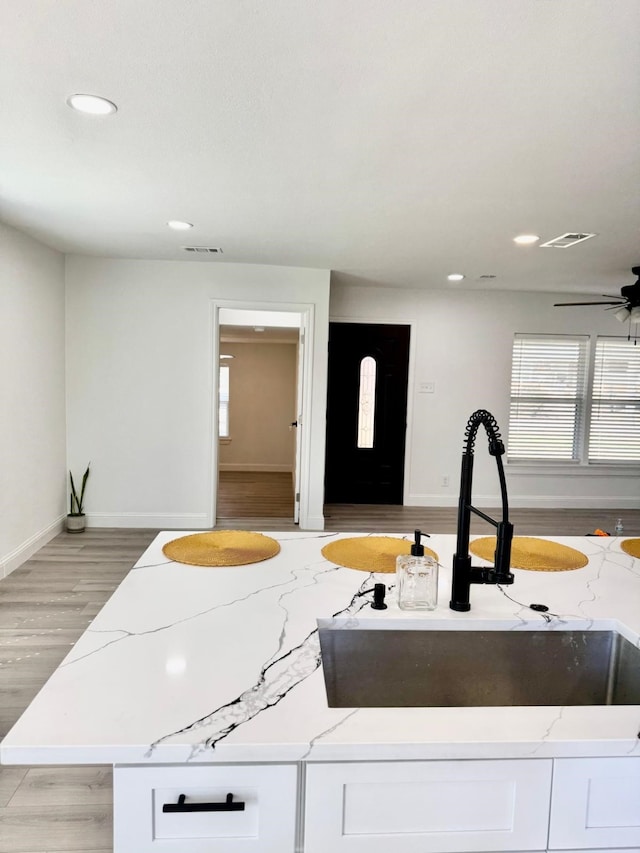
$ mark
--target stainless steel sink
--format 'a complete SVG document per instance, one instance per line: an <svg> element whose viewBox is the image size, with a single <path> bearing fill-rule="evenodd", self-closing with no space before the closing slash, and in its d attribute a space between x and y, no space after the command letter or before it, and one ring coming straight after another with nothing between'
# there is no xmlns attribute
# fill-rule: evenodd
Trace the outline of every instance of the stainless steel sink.
<svg viewBox="0 0 640 853"><path fill-rule="evenodd" d="M325 627L319 629L323 668L329 707L525 706L640 704L640 650L614 630L404 630Z"/></svg>

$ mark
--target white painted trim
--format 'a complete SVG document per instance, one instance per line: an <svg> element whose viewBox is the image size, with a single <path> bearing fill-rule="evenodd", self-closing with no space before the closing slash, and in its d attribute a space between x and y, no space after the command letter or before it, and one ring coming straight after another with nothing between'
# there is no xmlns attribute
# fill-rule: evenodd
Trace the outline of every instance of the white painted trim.
<svg viewBox="0 0 640 853"><path fill-rule="evenodd" d="M292 340L289 338L279 337L274 337L267 339L257 336L252 337L236 335L233 336L225 334L220 343L226 344L228 343L249 344L270 345L272 344L297 346L297 340Z"/></svg>
<svg viewBox="0 0 640 853"><path fill-rule="evenodd" d="M627 496L622 497L568 496L551 495L541 496L528 496L509 497L509 507L514 508L535 508L600 509L612 508L629 509L640 509L640 499ZM405 505L421 507L454 507L458 505L458 497L439 494L411 494ZM480 507L501 507L501 495L482 495L473 497L473 505Z"/></svg>
<svg viewBox="0 0 640 853"><path fill-rule="evenodd" d="M458 505L458 497L439 494L409 494L405 501L405 506L426 507L452 507ZM500 504L500 499L496 498L497 503L487 503L487 500L494 501L493 497L492 499L474 497L474 503L481 504L482 502L486 506L494 506Z"/></svg>
<svg viewBox="0 0 640 853"><path fill-rule="evenodd" d="M302 522L302 515L301 517L301 521L299 526L301 530L312 530L314 531L319 530L321 531L325 529L325 521L324 516L307 516L304 525Z"/></svg>
<svg viewBox="0 0 640 853"><path fill-rule="evenodd" d="M621 477L627 478L631 477L636 478L640 477L640 469L637 465L631 466L613 466L605 464L577 465L572 466L560 463L556 466L542 463L538 466L513 463L506 463L505 468L505 474L514 477L525 476L542 477L591 476L612 478Z"/></svg>
<svg viewBox="0 0 640 853"><path fill-rule="evenodd" d="M219 315L221 309L231 309L295 313L300 315L300 328L304 329L307 336L303 350L303 371L304 379L303 408L304 416L301 426L301 456L299 463L301 467L300 490L300 529L324 529L324 518L318 528L318 518L308 517L311 443L311 415L315 319L315 307L313 303L263 302L247 300L210 299L210 338L211 344L209 394L209 435L210 493L208 523L211 528L215 525L216 515L218 472L218 423L217 410L218 388L218 373L212 366L219 364L220 341L219 328Z"/></svg>
<svg viewBox="0 0 640 853"><path fill-rule="evenodd" d="M303 357L302 406L300 400L297 401L297 410L298 430L302 429L300 444L300 458L296 464L300 465L299 488L299 527L303 529L324 529L324 517L314 518L309 515L310 493L311 439L313 375L313 364L315 356L315 306L311 303L301 314L301 323L300 328L304 335L304 344L301 349ZM326 415L326 397L324 403Z"/></svg>
<svg viewBox="0 0 640 853"><path fill-rule="evenodd" d="M5 578L13 571L25 562L37 551L44 546L63 530L63 525L66 515L61 515L52 523L45 528L35 534L12 551L0 559L0 578Z"/></svg>
<svg viewBox="0 0 640 853"><path fill-rule="evenodd" d="M516 508L538 508L601 509L609 508L640 509L640 499L627 496L620 497L612 496L608 497L588 496L563 496L551 495L549 496L520 496L516 498L509 498L509 506ZM494 506L500 506L500 498L496 496Z"/></svg>
<svg viewBox="0 0 640 853"><path fill-rule="evenodd" d="M293 466L284 464L254 463L220 463L219 468L220 471L235 471L258 472L293 472Z"/></svg>
<svg viewBox="0 0 640 853"><path fill-rule="evenodd" d="M207 525L211 527L215 526L217 503L219 443L220 441L218 415L219 383L220 344L219 325L219 316L220 304L214 300L210 300L209 338L211 349L208 370L209 380L208 384L209 402L208 428L209 465L210 475L209 479L210 491L209 507Z"/></svg>
<svg viewBox="0 0 640 853"><path fill-rule="evenodd" d="M187 529L200 530L212 528L208 521L206 513L195 513L191 514L183 513L152 514L148 513L88 513L86 526L96 528L112 527L117 528L147 528L163 530L180 529Z"/></svg>

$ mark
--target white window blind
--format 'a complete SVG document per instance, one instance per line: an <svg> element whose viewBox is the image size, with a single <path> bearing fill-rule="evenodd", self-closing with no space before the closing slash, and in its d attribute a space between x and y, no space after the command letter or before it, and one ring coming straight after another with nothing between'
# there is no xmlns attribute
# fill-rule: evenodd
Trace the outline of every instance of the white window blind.
<svg viewBox="0 0 640 853"><path fill-rule="evenodd" d="M588 336L517 335L514 340L513 351L508 450L508 460L513 461L536 460L563 461L580 461L581 438L584 430L588 341Z"/></svg>
<svg viewBox="0 0 640 853"><path fill-rule="evenodd" d="M589 462L603 462L640 461L640 348L631 341L620 339L598 338L596 345L589 443Z"/></svg>

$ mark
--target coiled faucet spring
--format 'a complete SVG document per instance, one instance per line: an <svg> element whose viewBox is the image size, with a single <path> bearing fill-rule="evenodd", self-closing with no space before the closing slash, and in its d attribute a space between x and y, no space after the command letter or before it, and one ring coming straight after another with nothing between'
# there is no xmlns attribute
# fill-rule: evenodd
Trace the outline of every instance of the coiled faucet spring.
<svg viewBox="0 0 640 853"><path fill-rule="evenodd" d="M495 456L503 455L505 451L498 425L494 416L488 410L480 409L474 412L470 417L465 428L464 453L473 453L477 432L481 424L484 425L489 441L489 454Z"/></svg>

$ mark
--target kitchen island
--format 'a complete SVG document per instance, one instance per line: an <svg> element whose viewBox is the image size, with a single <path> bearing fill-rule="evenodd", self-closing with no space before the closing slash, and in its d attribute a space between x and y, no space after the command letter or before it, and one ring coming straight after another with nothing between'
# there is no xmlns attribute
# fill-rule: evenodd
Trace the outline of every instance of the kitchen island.
<svg viewBox="0 0 640 853"><path fill-rule="evenodd" d="M405 708L328 708L320 656L317 620L351 627L464 630L614 630L640 646L640 561L622 552L617 537L552 538L580 551L590 559L583 569L559 572L518 571L512 587L473 586L470 613L454 613L448 607L455 536L435 535L428 541L441 563L439 607L430 613L400 612L390 590L387 611L371 610L373 582L394 583L394 575L375 575L338 566L321 556L323 544L355 534L307 533L268 534L280 541L280 554L264 562L228 568L204 568L171 562L161 547L182 533L160 533L2 743L1 758L7 764L114 764L115 853L235 851L351 851L358 853L488 850L610 849L640 850L640 705ZM213 803L223 808L189 812L189 803ZM547 605L548 614L529 609L531 602ZM240 802L244 809L224 809L225 802Z"/></svg>

